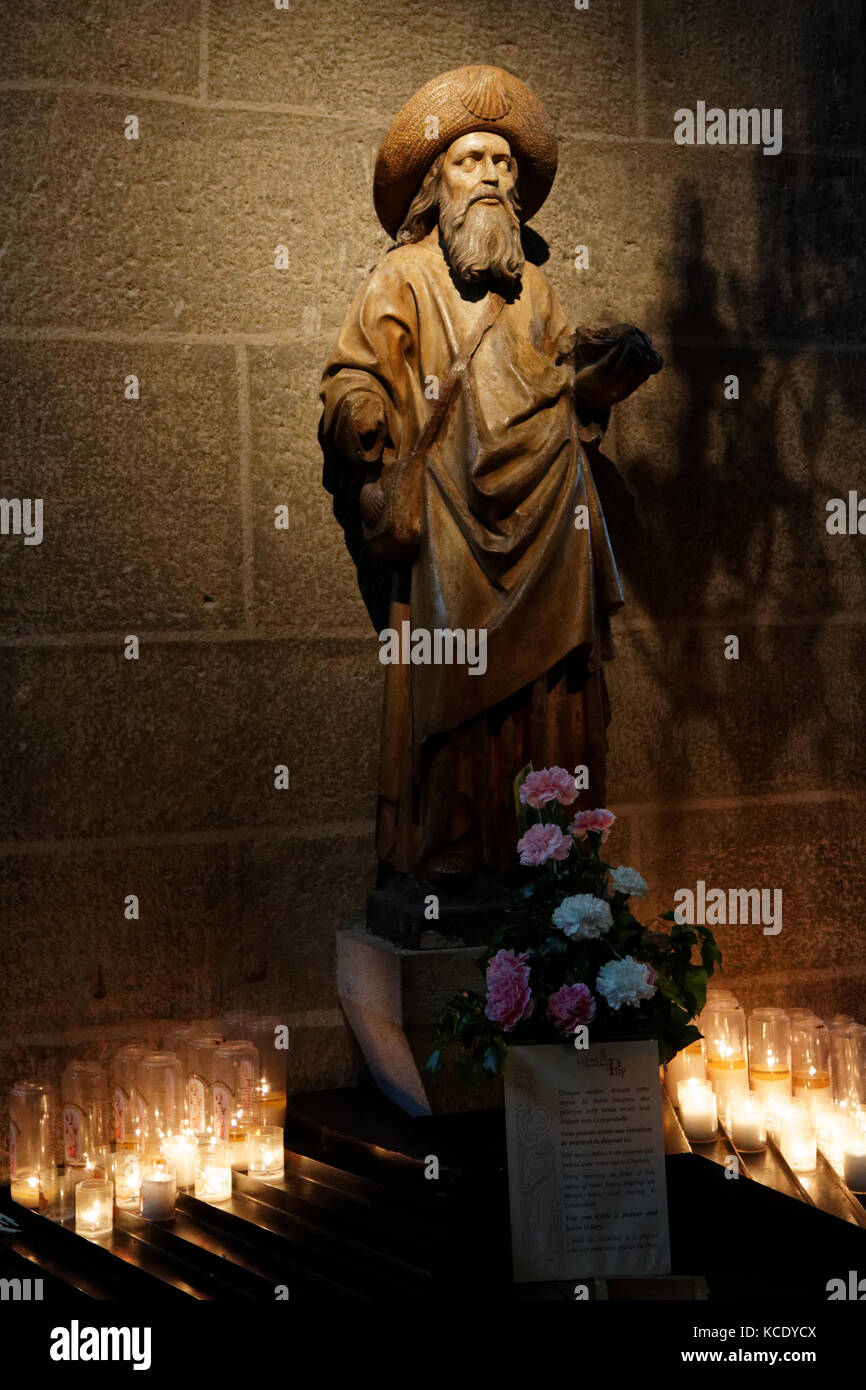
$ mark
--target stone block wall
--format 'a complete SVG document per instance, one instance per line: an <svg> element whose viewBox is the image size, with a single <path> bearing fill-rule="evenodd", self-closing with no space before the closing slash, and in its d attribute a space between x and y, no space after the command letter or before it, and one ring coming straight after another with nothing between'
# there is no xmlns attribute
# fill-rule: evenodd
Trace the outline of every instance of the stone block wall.
<svg viewBox="0 0 866 1390"><path fill-rule="evenodd" d="M603 487L629 604L616 625L609 802L621 818L622 857L641 868L661 906L680 885L782 887L784 930L772 938L753 925L720 928L728 975L747 1004L785 1000L863 1013L866 762L862 678L865 650L863 537L827 534L826 500L866 486L864 467L864 33L858 7L840 1L792 8L785 0L592 0L581 10L570 0L290 0L281 10L270 0L27 1L4 12L0 101L7 193L0 210L0 496L44 498L42 545L0 535L0 928L3 940L0 1094L15 1075L138 1034L157 1039L166 1018L206 1018L234 1005L279 1012L291 1028L290 1083L299 1087L350 1083L358 1063L335 999L334 928L361 903L369 881L382 667L320 479L317 378L352 292L387 247L370 201L374 155L393 112L431 74L475 60L513 68L549 105L561 137L560 175L534 226L550 246L546 269L575 323L634 320L652 334L666 369L614 415ZM674 144L674 110L710 105L783 109L783 150ZM289 791L274 789L275 765L290 768ZM124 918L127 895L140 898L139 920ZM724 659L727 636L739 637L739 661ZM725 400L723 381L738 376L739 399ZM139 660L124 657L127 636L138 636ZM288 505L288 530L273 526L278 505Z"/></svg>

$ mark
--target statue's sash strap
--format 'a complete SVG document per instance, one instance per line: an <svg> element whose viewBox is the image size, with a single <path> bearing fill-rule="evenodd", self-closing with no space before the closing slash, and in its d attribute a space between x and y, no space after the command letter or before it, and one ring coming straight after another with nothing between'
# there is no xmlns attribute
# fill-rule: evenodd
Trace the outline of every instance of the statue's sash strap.
<svg viewBox="0 0 866 1390"><path fill-rule="evenodd" d="M384 467L379 477L362 487L360 500L364 540L372 553L383 558L404 562L413 560L420 543L423 508L423 479L426 454L438 435L457 387L481 342L500 314L505 302L499 294L491 292L486 306L467 343L452 364L412 452L405 458L396 460Z"/></svg>

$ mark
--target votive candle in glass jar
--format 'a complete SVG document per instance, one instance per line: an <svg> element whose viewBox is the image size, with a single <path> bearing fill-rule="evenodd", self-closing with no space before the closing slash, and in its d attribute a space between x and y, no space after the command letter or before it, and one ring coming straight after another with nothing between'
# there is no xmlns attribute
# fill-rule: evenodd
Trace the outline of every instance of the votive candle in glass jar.
<svg viewBox="0 0 866 1390"><path fill-rule="evenodd" d="M710 1081L702 1081L695 1077L690 1077L678 1084L678 1103L682 1127L687 1139L693 1142L711 1142L717 1137L718 1125L718 1101Z"/></svg>
<svg viewBox="0 0 866 1390"><path fill-rule="evenodd" d="M64 1071L62 1081L62 1104L65 1164L71 1167L86 1168L87 1156L102 1148L110 1141L110 1111L108 1095L108 1079L105 1069L95 1061L81 1060L70 1063Z"/></svg>
<svg viewBox="0 0 866 1390"><path fill-rule="evenodd" d="M223 1040L219 1034L203 1034L195 1037L190 1043L187 1052L187 1124L194 1134L204 1134L213 1128L213 1115L214 1052Z"/></svg>
<svg viewBox="0 0 866 1390"><path fill-rule="evenodd" d="M758 1152L766 1148L767 1133L765 1111L761 1099L749 1092L744 1092L730 1096L729 1103L728 1125L731 1141L736 1149L744 1153Z"/></svg>
<svg viewBox="0 0 866 1390"><path fill-rule="evenodd" d="M706 1080L705 1050L704 1039L700 1038L679 1051L664 1067L664 1085L669 1098L674 1105L678 1104L677 1088L679 1083L693 1077L699 1080Z"/></svg>
<svg viewBox="0 0 866 1390"><path fill-rule="evenodd" d="M143 1218L152 1221L162 1221L174 1219L177 1190L176 1173L165 1157L161 1156L152 1164L146 1162L141 1171L140 1213Z"/></svg>
<svg viewBox="0 0 866 1390"><path fill-rule="evenodd" d="M267 1125L285 1126L287 1068L286 1037L286 1027L276 1016L264 1015L250 1015L243 1036L253 1042L259 1052L260 1068L257 1080L262 1112L262 1122Z"/></svg>
<svg viewBox="0 0 866 1390"><path fill-rule="evenodd" d="M142 1110L137 1084L137 1076L140 1063L150 1050L143 1042L133 1041L121 1047L112 1057L110 1067L113 1139L117 1148L137 1148L140 1138Z"/></svg>
<svg viewBox="0 0 866 1390"><path fill-rule="evenodd" d="M850 1135L850 1122L845 1112L834 1107L829 1107L816 1113L816 1122L818 1133L818 1145L824 1157L833 1169L841 1175L844 1162L844 1156Z"/></svg>
<svg viewBox="0 0 866 1390"><path fill-rule="evenodd" d="M120 1150L114 1156L115 1203L121 1208L138 1210L140 1202L141 1182L141 1156L137 1150Z"/></svg>
<svg viewBox="0 0 866 1390"><path fill-rule="evenodd" d="M113 1184L109 1178L86 1178L79 1182L75 1189L75 1229L77 1234L91 1238L98 1238L111 1233L113 1222Z"/></svg>
<svg viewBox="0 0 866 1390"><path fill-rule="evenodd" d="M724 1002L703 1011L700 1021L705 1043L706 1055L706 1078L711 1082L723 1109L728 1096L733 1092L748 1090L748 1076L745 1013L739 1005Z"/></svg>
<svg viewBox="0 0 866 1390"><path fill-rule="evenodd" d="M232 1196L232 1166L228 1143L217 1139L213 1136L198 1138L197 1145L195 1180L195 1197L214 1203L226 1201Z"/></svg>
<svg viewBox="0 0 866 1390"><path fill-rule="evenodd" d="M829 1103L831 1096L830 1071L830 1033L814 1015L797 1016L791 1023L792 1085L794 1097L807 1097L817 1104Z"/></svg>
<svg viewBox="0 0 866 1390"><path fill-rule="evenodd" d="M782 1116L779 1146L790 1167L796 1172L810 1172L815 1169L817 1162L817 1135L815 1118L806 1100L801 1098L792 1100L786 1106Z"/></svg>
<svg viewBox="0 0 866 1390"><path fill-rule="evenodd" d="M864 1036L866 1030L859 1024L848 1022L830 1027L830 1064L833 1099L837 1106L852 1114L866 1099L866 1070Z"/></svg>
<svg viewBox="0 0 866 1390"><path fill-rule="evenodd" d="M790 1023L784 1009L767 1007L752 1010L748 1017L749 1074L752 1090L767 1101L771 1095L792 1095Z"/></svg>
<svg viewBox="0 0 866 1390"><path fill-rule="evenodd" d="M282 1126L272 1125L265 1125L249 1129L247 1137L247 1169L250 1177L263 1178L272 1178L284 1176L284 1134Z"/></svg>
<svg viewBox="0 0 866 1390"><path fill-rule="evenodd" d="M195 1179L195 1164L197 1148L196 1136L189 1130L166 1137L164 1144L164 1153L169 1163L175 1170L178 1189L193 1188Z"/></svg>
<svg viewBox="0 0 866 1390"><path fill-rule="evenodd" d="M238 1131L237 1117L241 1113L247 1122L256 1116L256 1088L259 1075L259 1052L251 1041L233 1039L220 1044L214 1052L213 1113L213 1132L216 1139L229 1140L233 1128Z"/></svg>
<svg viewBox="0 0 866 1390"><path fill-rule="evenodd" d="M175 1052L162 1051L145 1055L138 1067L138 1085L142 1097L144 1120L141 1150L155 1160L162 1153L163 1138L183 1128L185 1086L182 1063Z"/></svg>
<svg viewBox="0 0 866 1390"><path fill-rule="evenodd" d="M844 1151L842 1169L843 1179L847 1187L852 1191L858 1193L866 1193L866 1139L859 1137L850 1137Z"/></svg>
<svg viewBox="0 0 866 1390"><path fill-rule="evenodd" d="M59 1127L56 1089L49 1084L39 1081L24 1079L14 1083L9 1095L9 1118L10 1194L14 1202L35 1210L44 1210L48 1202L46 1187L56 1179L56 1152Z"/></svg>

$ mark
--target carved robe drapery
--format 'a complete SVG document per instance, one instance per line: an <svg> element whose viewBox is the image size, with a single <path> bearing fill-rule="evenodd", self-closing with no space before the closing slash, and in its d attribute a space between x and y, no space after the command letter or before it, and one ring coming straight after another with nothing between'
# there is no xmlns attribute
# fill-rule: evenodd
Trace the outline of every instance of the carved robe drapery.
<svg viewBox="0 0 866 1390"><path fill-rule="evenodd" d="M479 345L426 462L421 549L410 573L392 574L388 626L398 629L405 618L413 629L486 629L488 666L482 675L460 665L387 665L376 840L380 860L409 873L497 869L514 860L513 778L524 764L589 766L590 787L575 805L603 805L607 710L601 663L613 655L608 618L623 604L620 583L572 399L567 326L561 307L542 270L527 262L520 286ZM379 395L388 421L387 460L409 454L431 408L430 398L486 308L486 296L468 299L454 284L435 229L421 241L390 252L355 296L322 381L326 478L363 580L376 570L359 549L352 511L363 467L348 458L346 397L359 389Z"/></svg>

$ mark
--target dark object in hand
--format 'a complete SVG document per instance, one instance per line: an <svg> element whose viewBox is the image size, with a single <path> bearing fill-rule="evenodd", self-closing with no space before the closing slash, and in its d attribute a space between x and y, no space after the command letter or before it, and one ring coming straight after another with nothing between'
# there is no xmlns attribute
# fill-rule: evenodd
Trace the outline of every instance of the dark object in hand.
<svg viewBox="0 0 866 1390"><path fill-rule="evenodd" d="M580 328L575 331L575 341L570 356L575 373L574 390L576 400L596 410L606 410L631 394L650 376L661 370L664 361L652 346L649 336L633 325L618 324L594 330Z"/></svg>

